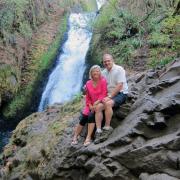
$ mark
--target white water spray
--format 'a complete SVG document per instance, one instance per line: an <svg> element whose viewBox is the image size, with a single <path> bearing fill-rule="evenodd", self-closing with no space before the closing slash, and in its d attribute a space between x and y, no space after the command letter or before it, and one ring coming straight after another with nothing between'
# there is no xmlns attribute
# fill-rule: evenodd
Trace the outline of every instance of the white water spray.
<svg viewBox="0 0 180 180"><path fill-rule="evenodd" d="M103 5L105 4L107 0L97 0L96 3L97 1L97 5L98 11L102 6Z"/></svg>
<svg viewBox="0 0 180 180"><path fill-rule="evenodd" d="M52 105L56 103L61 104L70 100L78 93L79 93L81 88L82 84L83 75L85 70L85 57L88 50L90 41L93 33L89 30L88 26L95 16L95 13L71 13L69 19L69 25L68 38L63 47L62 50L63 51L58 58L58 61L56 66L52 73L51 73L45 89L42 95L38 111L43 111L48 105ZM97 3L98 9L103 5L104 0L98 0Z"/></svg>

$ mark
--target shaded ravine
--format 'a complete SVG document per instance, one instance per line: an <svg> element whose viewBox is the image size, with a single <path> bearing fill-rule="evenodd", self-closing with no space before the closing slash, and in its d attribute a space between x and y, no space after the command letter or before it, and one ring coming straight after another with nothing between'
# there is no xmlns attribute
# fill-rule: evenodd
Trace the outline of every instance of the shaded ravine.
<svg viewBox="0 0 180 180"><path fill-rule="evenodd" d="M59 56L57 60L57 64L56 66L50 75L48 82L50 83L50 86L46 84L46 87L41 98L41 102L40 102L38 110L41 111L48 105L56 103L62 103L66 101L71 100L76 94L80 92L82 84L83 75L86 67L85 62L86 53L87 53L92 35L90 25L90 21L95 17L96 13L82 13L84 14L76 13L78 14L72 13L69 18L69 30L67 33L68 39L64 44L60 52ZM14 123L11 128L10 126L12 126L1 118L0 117L0 153L2 152L3 148L8 142L13 130L15 127ZM97 5L98 11L107 0L97 0ZM68 76L71 75L71 77Z"/></svg>
<svg viewBox="0 0 180 180"><path fill-rule="evenodd" d="M4 146L7 144L10 137L12 133L11 132L13 129L13 127L9 127L8 123L5 123L3 119L0 117L0 154L2 151Z"/></svg>

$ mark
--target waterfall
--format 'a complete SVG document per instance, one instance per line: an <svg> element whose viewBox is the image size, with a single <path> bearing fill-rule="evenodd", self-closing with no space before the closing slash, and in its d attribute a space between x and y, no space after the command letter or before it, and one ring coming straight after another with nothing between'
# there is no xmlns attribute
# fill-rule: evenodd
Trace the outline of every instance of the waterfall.
<svg viewBox="0 0 180 180"><path fill-rule="evenodd" d="M68 38L63 47L62 52L58 58L57 64L55 68L50 75L48 82L42 96L39 107L38 111L42 111L47 105L51 105L57 103L61 104L70 100L80 91L82 85L82 81L83 75L85 68L85 57L88 49L92 34L88 27L90 20L96 15L93 13L84 13L80 14L71 13L69 19L69 25Z"/></svg>
<svg viewBox="0 0 180 180"><path fill-rule="evenodd" d="M106 3L107 0L97 0L96 3L97 1L97 5L98 11L102 6L102 5Z"/></svg>
<svg viewBox="0 0 180 180"><path fill-rule="evenodd" d="M90 41L92 36L92 32L91 32L89 27L91 22L95 16L95 13L72 13L69 17L69 24L68 37L62 49L62 53L59 55L57 64L55 68L50 75L47 84L43 93L41 99L39 106L38 111L43 111L48 105L52 105L56 103L61 104L70 100L77 94L79 93L82 86L82 82L83 76L85 69L85 57L88 50ZM97 2L98 10L106 0L98 0Z"/></svg>

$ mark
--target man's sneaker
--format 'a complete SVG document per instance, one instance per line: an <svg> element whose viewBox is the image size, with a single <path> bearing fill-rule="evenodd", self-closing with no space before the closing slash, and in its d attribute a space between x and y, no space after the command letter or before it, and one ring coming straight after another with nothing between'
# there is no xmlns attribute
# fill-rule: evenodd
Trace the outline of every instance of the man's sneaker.
<svg viewBox="0 0 180 180"><path fill-rule="evenodd" d="M105 126L104 125L103 130L108 131L113 131L113 128L110 126Z"/></svg>
<svg viewBox="0 0 180 180"><path fill-rule="evenodd" d="M113 128L111 127L104 127L103 130L104 130L101 134L100 132L98 138L97 136L94 142L94 144L98 144L107 140L109 136L113 131Z"/></svg>
<svg viewBox="0 0 180 180"><path fill-rule="evenodd" d="M98 134L102 133L102 128L101 130L100 128L96 130L96 133L100 133Z"/></svg>
<svg viewBox="0 0 180 180"><path fill-rule="evenodd" d="M100 137L101 139L102 130L101 132L97 132L96 130L95 137L94 144L96 144L100 143Z"/></svg>

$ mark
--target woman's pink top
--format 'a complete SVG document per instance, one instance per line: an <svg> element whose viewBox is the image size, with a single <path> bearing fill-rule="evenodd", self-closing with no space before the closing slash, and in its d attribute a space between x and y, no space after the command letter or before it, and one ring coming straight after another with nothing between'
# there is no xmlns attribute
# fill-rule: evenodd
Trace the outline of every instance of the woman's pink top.
<svg viewBox="0 0 180 180"><path fill-rule="evenodd" d="M85 108L83 110L83 114L88 115L90 111L89 105L91 104L92 106L97 100L101 100L100 101L107 96L107 83L105 78L103 77L101 77L101 78L97 84L95 88L93 85L93 81L92 80L88 80L85 86L86 88L86 99Z"/></svg>

